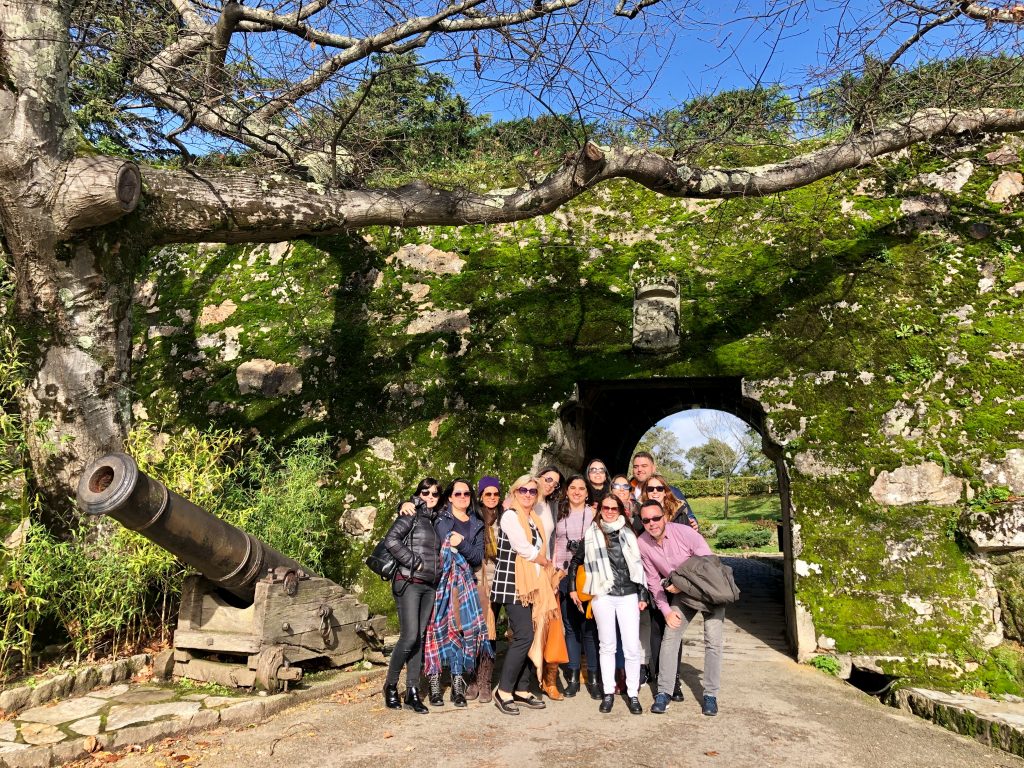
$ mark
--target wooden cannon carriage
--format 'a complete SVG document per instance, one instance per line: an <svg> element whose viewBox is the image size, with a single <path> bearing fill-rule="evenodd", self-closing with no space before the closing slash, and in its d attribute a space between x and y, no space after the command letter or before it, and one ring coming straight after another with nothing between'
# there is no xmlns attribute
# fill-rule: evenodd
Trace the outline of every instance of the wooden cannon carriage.
<svg viewBox="0 0 1024 768"><path fill-rule="evenodd" d="M185 578L174 639L174 676L232 686L277 691L302 678L303 665L340 666L361 660L368 649L379 646L386 618L369 616L368 608L335 582L315 574L251 535L207 513L139 470L135 461L126 454L116 452L91 463L80 478L77 493L79 508L91 515L107 515L159 545L199 572Z"/></svg>

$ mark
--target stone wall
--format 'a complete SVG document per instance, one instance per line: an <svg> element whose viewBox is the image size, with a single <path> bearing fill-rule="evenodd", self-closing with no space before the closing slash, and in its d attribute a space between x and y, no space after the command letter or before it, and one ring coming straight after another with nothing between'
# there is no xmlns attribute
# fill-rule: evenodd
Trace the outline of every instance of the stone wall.
<svg viewBox="0 0 1024 768"><path fill-rule="evenodd" d="M967 543L980 521L964 513L988 489L1018 483L1024 352L1024 270L1016 148L996 142L901 153L872 168L774 198L702 204L658 198L624 182L605 186L553 215L514 225L365 231L343 238L270 245L167 248L153 254L136 306L136 414L161 422L253 428L281 439L327 428L336 438L339 480L347 494L338 534L362 546L390 522L394 505L424 474L514 477L545 455L578 455L578 437L557 426L579 380L741 375L748 393L766 408L769 437L782 448L792 498L793 584L801 635L836 651L897 659L963 658L1000 641L1002 612L1019 599L1019 577ZM635 287L663 279L677 287L679 309L653 349L634 350ZM372 591L383 587L360 575L355 555L342 577Z"/></svg>

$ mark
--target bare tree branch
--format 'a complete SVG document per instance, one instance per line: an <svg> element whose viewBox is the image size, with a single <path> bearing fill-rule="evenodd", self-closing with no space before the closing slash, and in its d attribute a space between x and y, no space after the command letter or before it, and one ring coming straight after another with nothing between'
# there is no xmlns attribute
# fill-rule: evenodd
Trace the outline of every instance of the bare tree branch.
<svg viewBox="0 0 1024 768"><path fill-rule="evenodd" d="M1012 1L1001 8L993 8L983 3L971 2L962 2L959 7L963 14L975 20L993 23L1024 24L1024 4Z"/></svg>
<svg viewBox="0 0 1024 768"><path fill-rule="evenodd" d="M285 177L270 180L246 173L199 173L149 169L144 174L148 204L143 217L155 242L241 241L269 241L337 232L370 225L414 226L512 222L551 212L588 189L613 178L627 178L666 196L709 199L768 195L804 186L841 171L863 165L879 156L924 140L967 132L1024 130L1024 110L981 109L958 113L927 109L898 124L774 164L741 168L699 168L677 163L647 149L607 148L588 143L547 176L518 188L485 192L440 189L418 181L395 189L363 189L336 191Z"/></svg>

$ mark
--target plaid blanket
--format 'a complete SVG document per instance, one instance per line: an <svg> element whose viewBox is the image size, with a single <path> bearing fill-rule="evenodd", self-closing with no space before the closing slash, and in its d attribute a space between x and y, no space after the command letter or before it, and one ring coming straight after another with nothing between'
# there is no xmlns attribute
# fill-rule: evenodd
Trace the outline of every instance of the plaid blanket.
<svg viewBox="0 0 1024 768"><path fill-rule="evenodd" d="M480 606L477 587L470 567L462 555L451 547L446 538L441 549L442 572L436 592L433 613L427 629L424 644L424 669L426 674L439 674L443 666L447 666L453 674L462 674L473 669L481 653L487 646L487 625Z"/></svg>

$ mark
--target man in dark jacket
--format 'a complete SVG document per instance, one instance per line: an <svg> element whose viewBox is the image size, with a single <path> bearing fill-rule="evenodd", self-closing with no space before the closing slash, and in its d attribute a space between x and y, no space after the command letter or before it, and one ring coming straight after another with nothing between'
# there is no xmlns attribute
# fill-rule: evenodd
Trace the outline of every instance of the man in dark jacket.
<svg viewBox="0 0 1024 768"><path fill-rule="evenodd" d="M678 589L670 584L666 588L662 582L691 557L713 554L703 537L687 525L667 522L661 504L648 500L641 505L640 516L646 531L637 539L652 601L665 618L665 630L659 656L658 691L651 712L657 714L664 713L668 707L677 675L679 650L685 630L699 610L681 602L678 598ZM724 604L703 611L705 656L702 714L709 716L717 715L718 709L717 698L719 690L723 644Z"/></svg>

